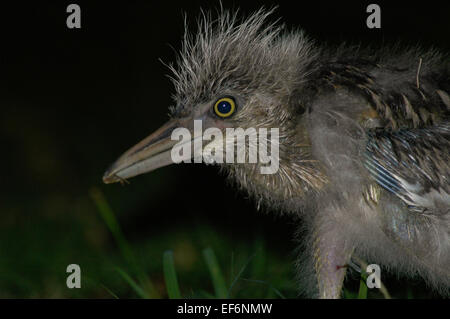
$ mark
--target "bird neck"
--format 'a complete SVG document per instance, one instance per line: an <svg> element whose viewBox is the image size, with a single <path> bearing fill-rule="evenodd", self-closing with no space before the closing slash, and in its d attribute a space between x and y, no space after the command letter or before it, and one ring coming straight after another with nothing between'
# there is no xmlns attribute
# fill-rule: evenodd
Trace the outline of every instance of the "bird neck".
<svg viewBox="0 0 450 319"><path fill-rule="evenodd" d="M313 159L311 155L309 138L303 124L299 124L287 129L280 129L279 158L279 166L277 171L272 174L261 174L260 168L263 164L236 164L223 166L228 172L229 177L236 182L239 188L247 192L256 202L257 208L264 207L276 208L285 212L299 211L299 199L302 203L306 197L311 198L312 194L317 194L324 186L328 182L319 162Z"/></svg>

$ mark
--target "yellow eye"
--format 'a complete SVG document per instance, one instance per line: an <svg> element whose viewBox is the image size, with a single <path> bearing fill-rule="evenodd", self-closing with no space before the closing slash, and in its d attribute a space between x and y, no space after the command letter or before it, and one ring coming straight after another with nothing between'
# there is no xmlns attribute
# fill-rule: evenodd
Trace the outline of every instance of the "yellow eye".
<svg viewBox="0 0 450 319"><path fill-rule="evenodd" d="M235 103L233 99L228 97L224 97L226 98L220 98L214 105L214 110L215 114L219 116L219 117L226 118L230 116L234 113L236 108Z"/></svg>

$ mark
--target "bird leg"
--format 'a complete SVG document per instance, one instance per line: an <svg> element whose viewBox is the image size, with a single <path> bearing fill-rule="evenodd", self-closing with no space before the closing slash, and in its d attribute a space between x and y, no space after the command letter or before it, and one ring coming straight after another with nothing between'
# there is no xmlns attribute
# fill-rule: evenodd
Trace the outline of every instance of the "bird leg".
<svg viewBox="0 0 450 319"><path fill-rule="evenodd" d="M339 230L322 226L313 234L314 238L314 245L313 249L314 265L319 293L319 298L324 299L340 299L342 287L346 272L346 269L351 257L353 247L341 237L342 235Z"/></svg>

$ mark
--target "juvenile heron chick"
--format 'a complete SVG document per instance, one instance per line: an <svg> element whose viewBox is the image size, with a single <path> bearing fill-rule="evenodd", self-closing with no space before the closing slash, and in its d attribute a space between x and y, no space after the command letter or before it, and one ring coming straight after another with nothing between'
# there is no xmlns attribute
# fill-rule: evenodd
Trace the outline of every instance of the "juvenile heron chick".
<svg viewBox="0 0 450 319"><path fill-rule="evenodd" d="M169 122L121 156L104 175L104 183L118 182L172 163L171 150L177 141L170 139L175 128L183 127L192 133L195 120L201 121L203 129L214 128L224 131L228 128L279 128L279 168L274 174L261 174L261 162L218 164L237 185L248 192L259 205L297 217L302 244L298 267L301 288L310 297L339 298L348 262L354 256L407 276L421 276L434 288L444 295L450 294L450 76L449 59L436 52L416 49L404 51L366 51L353 47L328 48L311 41L301 31L287 32L275 24L267 24L268 11L261 10L245 19L240 19L234 14L223 10L216 20L207 15L200 20L198 34L186 34L176 67L171 67L176 92ZM201 142L206 146L215 142L210 140Z"/></svg>

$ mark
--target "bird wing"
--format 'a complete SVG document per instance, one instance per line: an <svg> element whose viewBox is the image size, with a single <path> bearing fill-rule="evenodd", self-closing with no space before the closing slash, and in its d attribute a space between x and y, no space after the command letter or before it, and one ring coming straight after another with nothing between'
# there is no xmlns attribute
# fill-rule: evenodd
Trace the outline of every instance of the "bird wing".
<svg viewBox="0 0 450 319"><path fill-rule="evenodd" d="M447 212L450 206L450 125L448 121L437 125L425 128L410 128L397 130L375 129L368 131L368 138L365 155L365 166L378 184L384 189L398 197L410 208L414 209Z"/></svg>

